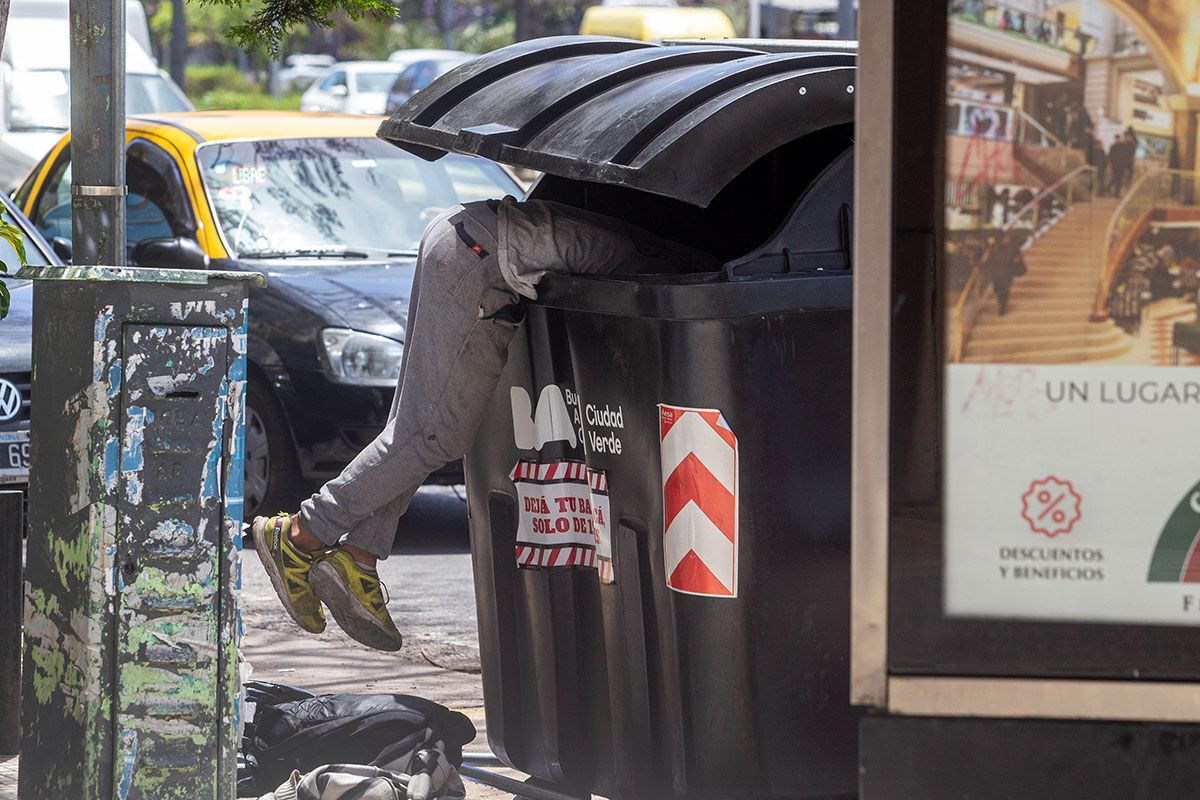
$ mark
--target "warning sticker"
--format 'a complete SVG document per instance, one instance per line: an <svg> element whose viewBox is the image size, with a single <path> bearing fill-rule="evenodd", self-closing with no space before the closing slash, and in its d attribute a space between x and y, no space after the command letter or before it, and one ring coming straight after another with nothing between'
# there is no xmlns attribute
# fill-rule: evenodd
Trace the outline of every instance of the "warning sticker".
<svg viewBox="0 0 1200 800"><path fill-rule="evenodd" d="M738 594L738 441L722 413L716 409L699 409L660 404L660 447L663 487L664 528L663 545L668 586L677 592L710 597L734 598Z"/></svg>
<svg viewBox="0 0 1200 800"><path fill-rule="evenodd" d="M549 462L518 461L510 475L518 494L519 516L515 554L518 566L526 568L596 568L603 583L613 583L611 540L608 526L610 513L608 483L604 471L590 469L583 461L562 460Z"/></svg>

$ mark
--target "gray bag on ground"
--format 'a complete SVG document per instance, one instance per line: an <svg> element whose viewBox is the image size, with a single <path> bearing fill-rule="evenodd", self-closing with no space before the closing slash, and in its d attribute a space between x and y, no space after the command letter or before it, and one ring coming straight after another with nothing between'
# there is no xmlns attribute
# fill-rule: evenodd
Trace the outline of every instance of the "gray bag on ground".
<svg viewBox="0 0 1200 800"><path fill-rule="evenodd" d="M259 800L435 800L464 800L466 793L460 777L441 752L425 750L418 754L415 760L422 771L412 775L364 765L329 765L320 767L303 776L297 771L275 791L263 796Z"/></svg>

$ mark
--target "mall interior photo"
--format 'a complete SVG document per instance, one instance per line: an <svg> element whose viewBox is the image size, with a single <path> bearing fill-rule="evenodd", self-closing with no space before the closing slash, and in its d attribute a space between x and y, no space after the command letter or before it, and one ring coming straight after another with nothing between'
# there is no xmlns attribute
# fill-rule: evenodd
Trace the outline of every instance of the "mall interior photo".
<svg viewBox="0 0 1200 800"><path fill-rule="evenodd" d="M1119 363L1151 366L1200 365L1200 325L1196 324L1200 289L1200 125L1200 4L1190 0L950 0L947 100L946 334L949 360L972 363Z"/></svg>

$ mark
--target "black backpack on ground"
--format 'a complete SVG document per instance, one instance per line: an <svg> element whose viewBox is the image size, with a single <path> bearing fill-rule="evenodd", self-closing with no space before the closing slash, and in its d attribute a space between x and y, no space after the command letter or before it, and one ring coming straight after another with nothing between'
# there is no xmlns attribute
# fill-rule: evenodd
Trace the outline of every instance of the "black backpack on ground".
<svg viewBox="0 0 1200 800"><path fill-rule="evenodd" d="M245 685L247 701L254 705L245 727L239 761L238 792L240 797L255 797L273 790L296 770L305 773L326 764L359 764L389 767L403 772L419 749L438 747L456 768L461 764L463 746L474 739L477 731L467 716L421 697L393 694L343 694L318 696L291 686L253 680Z"/></svg>

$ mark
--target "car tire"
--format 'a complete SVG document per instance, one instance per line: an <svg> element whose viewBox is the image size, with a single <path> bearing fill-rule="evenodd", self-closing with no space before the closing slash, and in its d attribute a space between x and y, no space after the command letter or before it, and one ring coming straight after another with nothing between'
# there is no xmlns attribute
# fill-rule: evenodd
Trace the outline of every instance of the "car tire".
<svg viewBox="0 0 1200 800"><path fill-rule="evenodd" d="M290 432L282 408L267 384L256 378L251 378L248 384L245 420L244 517L248 523L256 516L298 511L300 502L308 496L310 487L301 472Z"/></svg>

